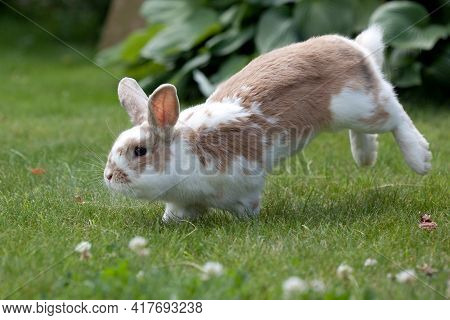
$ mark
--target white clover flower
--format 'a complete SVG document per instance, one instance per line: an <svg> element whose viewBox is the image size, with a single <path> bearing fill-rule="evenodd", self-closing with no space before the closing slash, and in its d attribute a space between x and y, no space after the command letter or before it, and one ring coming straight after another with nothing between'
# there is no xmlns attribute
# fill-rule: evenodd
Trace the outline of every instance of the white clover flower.
<svg viewBox="0 0 450 320"><path fill-rule="evenodd" d="M395 278L397 282L402 283L410 283L415 281L416 279L416 274L415 270L411 269L406 269L408 270L404 270L396 274Z"/></svg>
<svg viewBox="0 0 450 320"><path fill-rule="evenodd" d="M129 248L134 251L142 248L146 246L148 242L146 239L140 236L135 236L137 237L132 238L129 243Z"/></svg>
<svg viewBox="0 0 450 320"><path fill-rule="evenodd" d="M133 251L137 254L141 256L146 256L149 254L150 250L147 248L146 248L148 241L144 238L139 236L135 236L137 237L132 238L129 243L129 249Z"/></svg>
<svg viewBox="0 0 450 320"><path fill-rule="evenodd" d="M145 274L143 270L141 270L136 274L136 278L139 280L142 280L143 279Z"/></svg>
<svg viewBox="0 0 450 320"><path fill-rule="evenodd" d="M90 258L91 256L90 250L92 246L90 242L86 241L79 242L76 246L74 250L79 253L80 253L80 260L86 260Z"/></svg>
<svg viewBox="0 0 450 320"><path fill-rule="evenodd" d="M79 243L78 243L76 247L75 246L75 251L81 253L85 251L89 251L91 249L92 245L87 241L83 241Z"/></svg>
<svg viewBox="0 0 450 320"><path fill-rule="evenodd" d="M367 258L364 263L364 267L367 267L374 266L378 263L376 259L371 258Z"/></svg>
<svg viewBox="0 0 450 320"><path fill-rule="evenodd" d="M203 266L202 269L203 275L202 273L202 278L203 280L207 280L213 277L217 277L222 275L224 271L223 265L218 262L207 261Z"/></svg>
<svg viewBox="0 0 450 320"><path fill-rule="evenodd" d="M296 294L301 294L305 292L309 289L307 282L295 276L292 276L285 280L282 285L283 290L283 294L285 298L289 298Z"/></svg>
<svg viewBox="0 0 450 320"><path fill-rule="evenodd" d="M324 282L321 280L315 279L311 281L310 282L310 286L312 290L318 293L322 293L324 292L326 288Z"/></svg>
<svg viewBox="0 0 450 320"><path fill-rule="evenodd" d="M353 272L353 268L350 266L346 264L343 263L339 265L336 271L338 277L342 279L346 279L350 277Z"/></svg>

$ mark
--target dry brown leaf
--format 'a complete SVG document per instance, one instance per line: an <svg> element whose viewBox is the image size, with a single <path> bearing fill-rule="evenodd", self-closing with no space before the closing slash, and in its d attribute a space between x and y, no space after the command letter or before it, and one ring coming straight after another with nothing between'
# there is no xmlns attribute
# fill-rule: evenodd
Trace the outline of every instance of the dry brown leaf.
<svg viewBox="0 0 450 320"><path fill-rule="evenodd" d="M428 276L433 276L439 270L432 268L432 266L425 263L417 269L419 269L419 270Z"/></svg>
<svg viewBox="0 0 450 320"><path fill-rule="evenodd" d="M423 213L420 220L419 224L419 228L430 231L436 229L437 227L437 223L432 220L430 215L426 213Z"/></svg>
<svg viewBox="0 0 450 320"><path fill-rule="evenodd" d="M33 168L30 170L33 175L42 175L46 173L46 170L42 168Z"/></svg>
<svg viewBox="0 0 450 320"><path fill-rule="evenodd" d="M75 202L79 203L80 204L84 204L85 202L83 198L79 195L76 195L74 198Z"/></svg>

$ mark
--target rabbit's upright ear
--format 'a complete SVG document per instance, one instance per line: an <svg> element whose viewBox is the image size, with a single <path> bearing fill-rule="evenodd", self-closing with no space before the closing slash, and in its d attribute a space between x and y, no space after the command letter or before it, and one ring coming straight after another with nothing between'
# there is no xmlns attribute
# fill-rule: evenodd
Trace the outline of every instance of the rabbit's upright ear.
<svg viewBox="0 0 450 320"><path fill-rule="evenodd" d="M119 82L118 89L118 94L121 105L125 108L130 117L133 124L138 126L148 119L147 98L146 94L139 85L135 79L129 78L124 78Z"/></svg>
<svg viewBox="0 0 450 320"><path fill-rule="evenodd" d="M169 128L174 126L178 119L180 108L176 87L170 84L161 85L150 95L148 103L149 105L149 122L155 126L159 128Z"/></svg>

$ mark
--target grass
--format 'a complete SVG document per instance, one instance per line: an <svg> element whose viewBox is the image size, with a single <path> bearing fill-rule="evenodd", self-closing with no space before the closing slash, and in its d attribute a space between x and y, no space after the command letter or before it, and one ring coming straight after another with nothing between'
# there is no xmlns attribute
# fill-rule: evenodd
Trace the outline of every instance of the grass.
<svg viewBox="0 0 450 320"><path fill-rule="evenodd" d="M449 111L432 105L405 104L415 122L431 143L434 156L432 173L424 177L416 175L408 169L390 135L381 136L378 164L373 169L359 170L352 160L346 132L321 135L304 151L310 165L310 173L294 168L279 171L268 179L261 216L257 220L240 221L224 213L210 214L194 224L165 225L161 223L163 207L160 203L150 204L129 199L112 197L101 184L102 164L116 135L129 126L127 115L119 106L116 96L117 80L43 34L16 24L17 28L0 40L0 168L0 297L15 299L88 299L93 298L166 299L170 298L243 299L282 299L282 281L294 275L307 280L320 279L327 285L324 293L307 292L295 298L362 299L442 299L446 295L449 264L448 217L448 166L450 143L448 139ZM219 261L226 270L223 276L204 281L193 264L201 265L207 261ZM137 234L149 239L150 256L139 257L127 248L129 240ZM399 284L386 276L411 268L416 269L418 280L410 284ZM428 232L417 228L420 212L429 212L438 224L436 231ZM92 242L92 259L82 262L73 249L82 239ZM354 267L353 281L338 279L335 269L342 261ZM431 277L425 276L418 267L426 263L438 271ZM364 269L363 264L368 257L377 258L378 265ZM47 170L44 175L32 175L29 169L38 167ZM139 281L135 275L142 269L144 278ZM78 203L76 196L81 197L86 203Z"/></svg>

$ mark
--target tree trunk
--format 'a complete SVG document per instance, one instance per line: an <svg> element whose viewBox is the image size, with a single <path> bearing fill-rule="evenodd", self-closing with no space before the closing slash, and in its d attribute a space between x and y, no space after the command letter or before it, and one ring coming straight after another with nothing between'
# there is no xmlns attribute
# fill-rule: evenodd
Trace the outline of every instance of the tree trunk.
<svg viewBox="0 0 450 320"><path fill-rule="evenodd" d="M103 26L101 38L99 44L99 48L102 49L115 45L124 39L133 31L143 27L146 25L145 21L139 12L140 7L145 0L112 0L108 12L105 24Z"/></svg>

